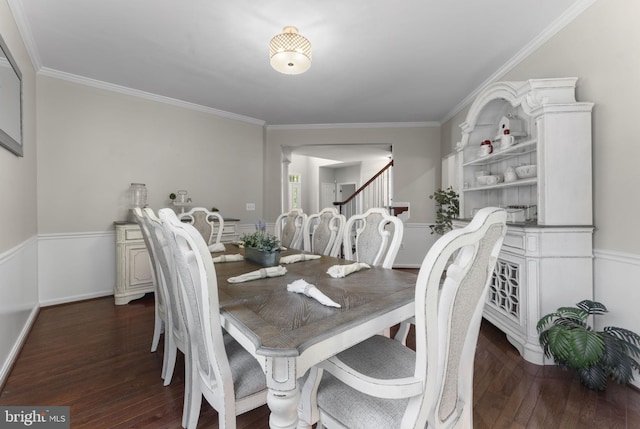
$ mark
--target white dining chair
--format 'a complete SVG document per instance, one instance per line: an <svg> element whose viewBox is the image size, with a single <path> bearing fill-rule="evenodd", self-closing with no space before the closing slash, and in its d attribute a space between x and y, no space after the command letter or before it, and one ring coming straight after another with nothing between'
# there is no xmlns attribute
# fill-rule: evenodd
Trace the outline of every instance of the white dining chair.
<svg viewBox="0 0 640 429"><path fill-rule="evenodd" d="M141 230L142 236L148 251L152 270L151 270L154 293L154 331L152 339L151 352L156 352L161 335L165 333L165 329L167 322L166 296L164 287L161 283L159 261L155 249L151 242L150 234L148 226L145 221L142 208L136 207L132 209L135 218ZM165 379L165 368L163 367L161 377Z"/></svg>
<svg viewBox="0 0 640 429"><path fill-rule="evenodd" d="M194 207L188 211L179 215L178 216L181 221L187 222L194 226L202 236L208 246L214 245L221 242L224 225L224 220L222 216L219 212L213 212L201 207Z"/></svg>
<svg viewBox="0 0 640 429"><path fill-rule="evenodd" d="M176 269L170 247L160 218L156 216L151 208L143 208L142 213L142 219L146 226L149 233L150 243L157 262L159 284L165 298L165 310L166 318L164 340L164 351L162 372L165 387L171 383L175 369L178 351L183 352L185 364L185 392L190 391L191 375L190 345L187 335L187 330L185 325L183 311L179 301ZM187 424L190 399L186 394L183 406L183 426ZM159 216L163 210L168 210L175 216L174 212L170 209L160 209Z"/></svg>
<svg viewBox="0 0 640 429"><path fill-rule="evenodd" d="M391 215L385 208L370 208L365 213L353 215L347 219L343 234L343 246L345 259L366 263L370 265L377 265L387 268L392 268L401 244L404 230L404 225L400 219Z"/></svg>
<svg viewBox="0 0 640 429"><path fill-rule="evenodd" d="M228 334L223 331L220 320L217 280L214 264L207 246L199 232L193 226L181 222L175 217L161 211L161 217L176 264L181 301L184 307L190 341L192 376L189 392L184 393L190 399L187 428L196 429L203 395L212 407L218 412L219 428L235 428L236 416L265 404L267 399L266 377L256 358L248 352Z"/></svg>
<svg viewBox="0 0 640 429"><path fill-rule="evenodd" d="M496 208L483 208L465 228L454 230L444 235L431 247L422 263L417 279L415 296L416 348L415 352L397 341L379 335L372 337L321 363L312 369L303 388L302 399L310 407L299 417L308 422L319 419L317 428L385 429L390 428L473 428L473 366L478 335L485 299L493 271L506 231L506 211ZM441 279L450 257L457 252L453 262L447 269L445 281L441 285Z"/></svg>
<svg viewBox="0 0 640 429"><path fill-rule="evenodd" d="M342 242L344 228L346 221L345 216L339 213L337 209L330 207L322 210L318 213L309 215L306 220L303 230L304 244L304 250L308 252L336 257L339 254Z"/></svg>
<svg viewBox="0 0 640 429"><path fill-rule="evenodd" d="M160 278L164 288L167 305L167 317L170 322L166 328L167 333L165 342L163 370L164 376L164 384L169 385L173 377L178 349L185 355L185 362L189 351L187 333L183 314L178 295L177 277L172 254L160 218L156 216L150 208L143 209L144 219L150 232L151 243L158 260ZM164 210L171 209L160 209L159 214Z"/></svg>
<svg viewBox="0 0 640 429"><path fill-rule="evenodd" d="M307 215L299 208L292 208L289 212L283 213L278 216L275 223L275 235L280 241L281 245L287 248L302 250L304 245L303 234L303 228L306 222Z"/></svg>

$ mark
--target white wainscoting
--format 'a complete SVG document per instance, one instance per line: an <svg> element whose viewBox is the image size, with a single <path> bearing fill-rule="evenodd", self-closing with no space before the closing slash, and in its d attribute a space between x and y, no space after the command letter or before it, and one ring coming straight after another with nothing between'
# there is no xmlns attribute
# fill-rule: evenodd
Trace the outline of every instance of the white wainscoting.
<svg viewBox="0 0 640 429"><path fill-rule="evenodd" d="M600 330L605 326L615 326L628 329L640 335L640 318L638 314L640 310L640 255L603 250L594 250L594 300L598 301L605 305L609 312L602 316L597 316L595 322L596 328ZM640 388L640 374L636 373L633 385Z"/></svg>
<svg viewBox="0 0 640 429"><path fill-rule="evenodd" d="M17 246L5 252L0 255L0 325L0 385L3 385L37 315L39 309L38 300L38 269L37 238L34 236Z"/></svg>
<svg viewBox="0 0 640 429"><path fill-rule="evenodd" d="M98 232L40 235L38 241L39 263L39 301L42 306L52 305L109 295L113 294L115 282L115 233L112 231Z"/></svg>

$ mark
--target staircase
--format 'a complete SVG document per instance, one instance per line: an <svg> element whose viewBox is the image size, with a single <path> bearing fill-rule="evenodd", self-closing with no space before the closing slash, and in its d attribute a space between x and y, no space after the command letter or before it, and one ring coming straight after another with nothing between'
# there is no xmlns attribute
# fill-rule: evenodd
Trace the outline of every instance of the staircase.
<svg viewBox="0 0 640 429"><path fill-rule="evenodd" d="M339 202L333 202L333 204L338 210L342 214L348 218L355 214L363 213L370 208L379 207L391 208L393 184L392 177L392 168L395 162L391 161L351 195L343 201ZM394 209L393 214L397 214Z"/></svg>

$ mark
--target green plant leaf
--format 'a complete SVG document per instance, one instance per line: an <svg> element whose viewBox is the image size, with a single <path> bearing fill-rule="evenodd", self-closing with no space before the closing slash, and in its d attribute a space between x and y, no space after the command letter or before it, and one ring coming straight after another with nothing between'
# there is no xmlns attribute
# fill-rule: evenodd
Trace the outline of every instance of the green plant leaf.
<svg viewBox="0 0 640 429"><path fill-rule="evenodd" d="M600 333L584 329L569 327L562 325L555 325L547 330L548 334L549 349L555 360L565 362L570 366L576 369L583 369L588 367L599 361L604 351L604 342Z"/></svg>
<svg viewBox="0 0 640 429"><path fill-rule="evenodd" d="M588 300L584 300L575 305L579 308L585 310L589 314L597 315L602 314L608 312L607 308L601 303L599 302Z"/></svg>
<svg viewBox="0 0 640 429"><path fill-rule="evenodd" d="M615 337L628 344L629 344L630 348L629 350L636 356L640 357L640 348L636 347L640 345L640 336L634 332L623 328L615 327L605 327L604 332Z"/></svg>
<svg viewBox="0 0 640 429"><path fill-rule="evenodd" d="M557 309L558 317L576 321L580 324L584 326L584 322L588 319L589 314L587 310L571 307L561 307Z"/></svg>
<svg viewBox="0 0 640 429"><path fill-rule="evenodd" d="M570 329L571 353L570 359L567 360L569 364L577 368L585 368L594 364L600 360L605 351L605 345L602 333L589 330L577 329Z"/></svg>
<svg viewBox="0 0 640 429"><path fill-rule="evenodd" d="M569 331L566 327L559 325L555 325L546 330L549 343L549 350L556 361L568 362L571 356L571 335Z"/></svg>
<svg viewBox="0 0 640 429"><path fill-rule="evenodd" d="M616 337L608 334L603 334L603 340L605 345L605 349L601 359L601 363L604 367L609 368L615 368L618 363L621 359L625 359L626 355L623 344L624 342L620 340Z"/></svg>
<svg viewBox="0 0 640 429"><path fill-rule="evenodd" d="M559 317L559 313L551 313L542 317L538 322L536 326L538 332L540 333L551 323L554 318Z"/></svg>
<svg viewBox="0 0 640 429"><path fill-rule="evenodd" d="M251 234L245 234L241 237L240 241L242 241L245 247L252 247L262 251L266 251L268 252L278 250L280 247L280 242L278 238L264 231L259 230Z"/></svg>
<svg viewBox="0 0 640 429"><path fill-rule="evenodd" d="M603 391L606 389L607 381L607 375L602 368L597 365L593 365L588 368L578 370L578 372L581 382L589 388L595 390Z"/></svg>

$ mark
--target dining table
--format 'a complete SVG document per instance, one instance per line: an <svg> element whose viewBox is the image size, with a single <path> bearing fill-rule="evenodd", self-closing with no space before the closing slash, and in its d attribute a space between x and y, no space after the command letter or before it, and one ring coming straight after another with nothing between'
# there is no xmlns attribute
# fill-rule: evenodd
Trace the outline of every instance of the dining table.
<svg viewBox="0 0 640 429"><path fill-rule="evenodd" d="M336 265L350 265L352 261L322 255L318 258L280 265L287 269L284 275L234 283L228 279L264 268L246 260L226 262L213 262L216 272L222 327L258 360L265 374L268 391L267 404L270 410L269 426L280 429L309 428L313 422L298 418L298 407L300 400L299 380L315 365L366 339L414 316L416 273L374 266L364 268L340 278L334 278L328 274L329 268ZM300 279L312 285L340 306L339 308L324 305L307 295L287 291L287 285ZM225 252L211 254L214 258L221 255L244 255L244 248L227 243ZM286 256L303 253L297 250L288 249L281 252L281 261Z"/></svg>

